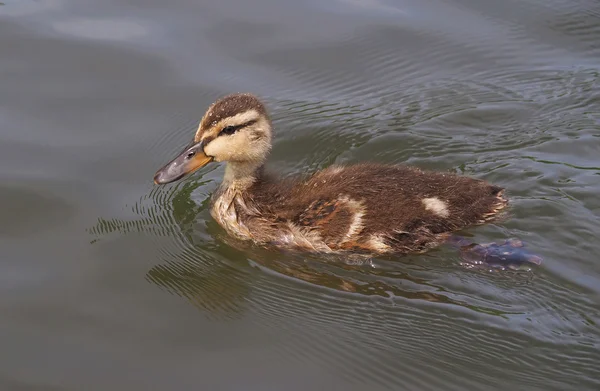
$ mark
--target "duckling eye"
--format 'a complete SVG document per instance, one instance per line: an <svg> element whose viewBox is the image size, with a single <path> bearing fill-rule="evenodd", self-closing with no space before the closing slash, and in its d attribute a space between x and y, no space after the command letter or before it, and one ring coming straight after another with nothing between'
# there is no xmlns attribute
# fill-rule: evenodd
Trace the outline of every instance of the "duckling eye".
<svg viewBox="0 0 600 391"><path fill-rule="evenodd" d="M229 126L224 127L221 131L220 134L230 135L234 133L238 130L238 127L229 125L231 126Z"/></svg>

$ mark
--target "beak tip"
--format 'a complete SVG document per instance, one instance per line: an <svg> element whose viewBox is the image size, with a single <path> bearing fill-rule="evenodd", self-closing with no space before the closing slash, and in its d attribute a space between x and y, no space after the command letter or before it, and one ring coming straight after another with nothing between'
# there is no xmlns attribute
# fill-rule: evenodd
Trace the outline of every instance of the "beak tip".
<svg viewBox="0 0 600 391"><path fill-rule="evenodd" d="M153 180L154 184L157 185L161 185L165 183L165 181L163 180L161 180L161 172L158 172L154 175Z"/></svg>
<svg viewBox="0 0 600 391"><path fill-rule="evenodd" d="M153 179L154 184L159 185L163 185L171 183L179 180L185 176L185 173L175 176L170 176L168 172L163 172L165 171L161 170L160 171L156 173Z"/></svg>

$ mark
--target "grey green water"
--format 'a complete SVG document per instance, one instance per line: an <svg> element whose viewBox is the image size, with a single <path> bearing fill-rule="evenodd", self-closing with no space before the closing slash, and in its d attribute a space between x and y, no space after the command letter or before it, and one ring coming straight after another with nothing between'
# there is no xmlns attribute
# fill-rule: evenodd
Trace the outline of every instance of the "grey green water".
<svg viewBox="0 0 600 391"><path fill-rule="evenodd" d="M600 6L596 0L312 0L306 1L2 0L0 14L0 390L595 390L600 389ZM224 172L217 164L176 185L154 188L151 175L190 139L204 110L217 97L235 91L251 91L266 99L277 131L270 165L285 175L312 171L333 164L369 160L453 171L483 178L507 188L512 201L511 217L507 221L466 231L478 243L518 236L545 261L530 273L496 273L463 267L455 250L443 247L426 255L376 260L366 264L333 262L315 257L293 257L250 247L233 246L208 214L208 199Z"/></svg>

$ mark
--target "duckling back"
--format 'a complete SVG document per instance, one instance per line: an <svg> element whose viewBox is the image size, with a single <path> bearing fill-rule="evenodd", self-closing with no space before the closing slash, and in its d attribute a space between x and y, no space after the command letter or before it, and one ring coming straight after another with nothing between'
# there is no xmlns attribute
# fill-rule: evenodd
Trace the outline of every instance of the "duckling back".
<svg viewBox="0 0 600 391"><path fill-rule="evenodd" d="M345 167L334 166L317 173L307 179L285 184L269 183L258 181L249 191L252 202L261 213L261 219L269 223L270 228L280 223L280 230L294 231L296 235L303 235L314 244L313 248L329 249L333 252L348 251L374 253L397 253L422 252L443 242L451 232L470 226L486 223L497 217L500 211L506 207L507 201L503 196L503 189L481 180L447 173L430 172L411 167L374 164L359 164Z"/></svg>

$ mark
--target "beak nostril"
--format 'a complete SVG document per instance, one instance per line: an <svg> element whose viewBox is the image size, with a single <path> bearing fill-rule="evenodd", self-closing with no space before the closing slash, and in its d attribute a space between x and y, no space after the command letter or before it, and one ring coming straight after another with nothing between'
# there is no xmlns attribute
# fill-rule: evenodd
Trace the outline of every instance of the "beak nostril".
<svg viewBox="0 0 600 391"><path fill-rule="evenodd" d="M190 151L186 156L187 159L189 159L193 157L196 153L196 151Z"/></svg>

